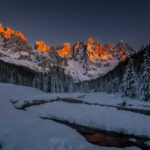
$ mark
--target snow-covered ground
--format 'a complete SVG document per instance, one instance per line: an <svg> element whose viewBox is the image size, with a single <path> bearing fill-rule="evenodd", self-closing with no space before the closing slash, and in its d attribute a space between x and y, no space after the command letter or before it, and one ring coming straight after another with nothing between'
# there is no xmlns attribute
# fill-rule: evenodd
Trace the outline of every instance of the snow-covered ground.
<svg viewBox="0 0 150 150"><path fill-rule="evenodd" d="M68 104L57 102L52 102L54 103L49 103L29 108L30 112L34 112L40 116L45 117L56 118L60 119L67 120L72 123L78 124L86 126L93 127L101 129L108 131L113 131L130 134L144 136L149 136L150 138L150 117L139 114L134 113L115 109L116 108L101 107L97 106L81 105Z"/></svg>
<svg viewBox="0 0 150 150"><path fill-rule="evenodd" d="M74 130L70 128L60 124L50 121L44 121L35 115L29 112L19 111L21 110L16 110L10 102L11 99L15 99L18 97L23 97L27 95L30 96L38 94L42 94L43 96L43 92L40 91L29 87L25 87L17 86L9 84L0 84L0 144L2 145L2 149L5 150L62 150L87 149L92 150L99 149L99 147L88 144L83 137L82 137Z"/></svg>
<svg viewBox="0 0 150 150"><path fill-rule="evenodd" d="M87 94L83 93L65 94L55 94L45 93L39 90L33 88L13 85L9 84L0 83L0 145L2 145L2 150L68 150L118 150L119 148L106 147L101 147L90 144L78 133L73 129L64 125L48 120L43 120L38 117L41 116L55 117L67 120L74 123L95 127L107 130L115 131L119 131L131 133L135 135L146 136L150 137L150 116L140 114L116 109L109 107L103 107L91 105L81 104L71 104L62 102L58 102L48 103L37 106L29 107L26 111L15 109L14 105L10 102L13 100L18 100L16 105L22 105L24 101L41 100L47 100L59 98L67 98L69 97L74 98L92 103L96 103L110 105L117 105L125 101L129 103L133 104L134 107L138 106L142 107L149 106L150 103L147 103L130 99L120 98L120 96L111 94L109 95L105 93L95 93ZM122 149L131 150L129 149L137 150L138 148L134 147L120 148Z"/></svg>

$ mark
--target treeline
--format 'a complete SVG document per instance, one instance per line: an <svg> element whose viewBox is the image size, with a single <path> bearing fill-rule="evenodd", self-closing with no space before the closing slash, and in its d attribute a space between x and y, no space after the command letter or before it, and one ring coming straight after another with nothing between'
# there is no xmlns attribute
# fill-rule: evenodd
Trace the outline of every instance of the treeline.
<svg viewBox="0 0 150 150"><path fill-rule="evenodd" d="M50 71L46 73L40 73L26 67L14 65L14 64L7 63L1 60L0 61L0 82L12 83L15 84L33 87L37 88L46 92L72 92L75 90L74 87L73 79L65 74L63 69L56 67L54 67L50 68Z"/></svg>

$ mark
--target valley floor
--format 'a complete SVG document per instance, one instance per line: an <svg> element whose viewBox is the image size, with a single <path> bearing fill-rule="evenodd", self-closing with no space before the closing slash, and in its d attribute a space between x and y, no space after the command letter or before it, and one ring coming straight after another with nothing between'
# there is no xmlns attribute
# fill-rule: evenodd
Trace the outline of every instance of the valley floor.
<svg viewBox="0 0 150 150"><path fill-rule="evenodd" d="M118 95L102 93L71 93L63 94L57 93L53 94L49 93L45 93L37 89L10 84L0 83L0 149L5 150L119 150L123 149L127 150L150 149L150 103L128 98L123 98L118 94Z"/></svg>

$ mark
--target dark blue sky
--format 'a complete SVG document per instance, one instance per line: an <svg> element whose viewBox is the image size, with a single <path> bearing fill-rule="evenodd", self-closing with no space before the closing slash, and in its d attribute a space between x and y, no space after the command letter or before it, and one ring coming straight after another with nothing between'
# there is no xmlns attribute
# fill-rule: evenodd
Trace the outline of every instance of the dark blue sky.
<svg viewBox="0 0 150 150"><path fill-rule="evenodd" d="M16 30L22 31L25 35L30 43L33 43L37 40L44 40L48 44L59 45L64 42L71 42L72 44L78 41L86 41L88 37L96 37L99 41L103 43L108 42L113 44L117 43L121 39L130 43L133 47L138 48L144 43L150 42L150 0L0 0L0 22L6 26L9 26Z"/></svg>

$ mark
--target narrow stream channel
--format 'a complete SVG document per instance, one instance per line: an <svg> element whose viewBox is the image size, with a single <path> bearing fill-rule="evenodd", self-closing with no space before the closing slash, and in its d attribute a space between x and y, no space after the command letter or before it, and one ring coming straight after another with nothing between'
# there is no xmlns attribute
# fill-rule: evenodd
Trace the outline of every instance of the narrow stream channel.
<svg viewBox="0 0 150 150"><path fill-rule="evenodd" d="M70 127L74 129L84 137L88 142L99 146L112 147L122 148L134 146L141 148L143 150L150 150L150 146L148 146L144 143L149 140L148 138L144 137L142 137L131 135L120 133L119 133L112 131L108 131L97 129L91 127L87 127L75 124L73 124L69 122L64 120L60 120L55 118L41 117L42 119L51 120L55 121L55 122L63 124Z"/></svg>
<svg viewBox="0 0 150 150"><path fill-rule="evenodd" d="M24 101L24 106L23 104L20 108L16 107L17 109L21 109L25 110L27 108L32 106L41 105L47 103L58 102L62 102L76 104L82 104L94 106L106 107L110 107L115 108L118 110L121 110L128 111L141 114L150 116L150 110L146 110L133 108L128 108L124 106L120 106L108 105L96 103L91 103L76 99L68 98L56 98L58 99L46 100L36 100L28 101ZM15 104L18 101L11 101L11 103Z"/></svg>
<svg viewBox="0 0 150 150"><path fill-rule="evenodd" d="M67 120L60 120L56 118L40 117L43 119L55 121L55 122L63 124L76 130L81 135L90 143L100 146L111 147L122 148L129 147L133 146L141 148L143 150L150 150L150 146L147 146L145 143L150 140L149 138L132 135L127 134L123 133L119 133L112 131L107 131L99 129L94 128L92 127L88 127L76 124L71 123ZM73 99L64 98L66 99L56 99L47 101L45 100L39 100L25 101L24 105L20 108L16 108L19 109L26 110L26 108L37 105L40 105L51 102L61 102L77 104L78 104L97 105L102 107L103 106L110 107L114 107L117 109L122 110L122 108L117 108L117 106L105 105L97 104L93 104L79 100ZM137 113L145 114L143 113L146 113L148 116L149 112L144 112L140 110L139 109ZM134 111L136 112L137 110L132 110L128 109L125 111ZM11 103L15 104L15 101ZM123 109L124 111L124 108Z"/></svg>

